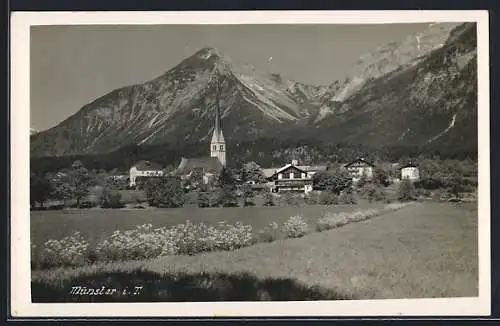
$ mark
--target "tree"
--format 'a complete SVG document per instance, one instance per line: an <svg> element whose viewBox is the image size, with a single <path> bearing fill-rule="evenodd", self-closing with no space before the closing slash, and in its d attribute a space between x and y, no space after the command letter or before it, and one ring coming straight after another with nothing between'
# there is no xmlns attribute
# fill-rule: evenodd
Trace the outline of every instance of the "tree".
<svg viewBox="0 0 500 326"><path fill-rule="evenodd" d="M389 172L381 168L375 168L374 171L373 181L378 185L384 187L386 187L390 185L390 177Z"/></svg>
<svg viewBox="0 0 500 326"><path fill-rule="evenodd" d="M89 175L88 171L81 162L77 160L73 163L71 168L65 178L68 182L71 193L71 197L76 199L76 206L80 207L81 200L89 194L90 188L94 183L93 178Z"/></svg>
<svg viewBox="0 0 500 326"><path fill-rule="evenodd" d="M67 174L69 170L62 170L60 175L55 174L51 174L48 178L51 186L52 192L51 194L54 199L61 200L63 201L63 205L65 206L67 205L67 201L73 198L72 191L69 183L67 179Z"/></svg>
<svg viewBox="0 0 500 326"><path fill-rule="evenodd" d="M230 186L234 187L236 185L236 181L232 172L232 171L225 167L221 170L221 171L218 177L216 185L217 186L221 188L225 186Z"/></svg>
<svg viewBox="0 0 500 326"><path fill-rule="evenodd" d="M43 209L45 201L49 198L52 191L51 185L49 181L46 176L42 176L38 174L32 173L30 177L30 203L33 208L38 202Z"/></svg>
<svg viewBox="0 0 500 326"><path fill-rule="evenodd" d="M254 192L250 184L244 184L242 187L243 198L244 200L244 206L253 206L255 205L254 200Z"/></svg>
<svg viewBox="0 0 500 326"><path fill-rule="evenodd" d="M417 197L416 191L411 181L407 179L403 179L401 182L397 193L399 202L400 201L411 201L416 199Z"/></svg>
<svg viewBox="0 0 500 326"><path fill-rule="evenodd" d="M181 207L184 205L185 199L184 192L182 188L181 179L177 177L161 177L157 178L150 178L146 181L145 185L146 195L148 201L151 206L157 207L174 208Z"/></svg>
<svg viewBox="0 0 500 326"><path fill-rule="evenodd" d="M120 192L118 190L114 189L104 188L102 193L101 196L101 207L104 208L121 208L125 206L125 204L122 200L122 196Z"/></svg>
<svg viewBox="0 0 500 326"><path fill-rule="evenodd" d="M246 163L242 165L241 172L241 178L243 182L251 181L255 181L257 183L263 183L265 180L265 176L261 168L256 162L252 161L247 163Z"/></svg>
<svg viewBox="0 0 500 326"><path fill-rule="evenodd" d="M462 197L462 193L466 191L466 187L464 185L464 179L460 176L456 174L449 179L447 181L447 190L455 199L459 199Z"/></svg>
<svg viewBox="0 0 500 326"><path fill-rule="evenodd" d="M219 202L220 202L222 207L238 207L238 202L234 187L228 186L223 186L220 193L220 197Z"/></svg>
<svg viewBox="0 0 500 326"><path fill-rule="evenodd" d="M313 175L313 190L329 191L334 193L338 195L341 192L346 189L352 187L352 178L344 171L327 170L329 171L320 171Z"/></svg>
<svg viewBox="0 0 500 326"><path fill-rule="evenodd" d="M217 184L221 190L219 198L219 204L224 207L237 207L238 203L236 193L236 181L231 171L227 168L223 168L219 176Z"/></svg>
<svg viewBox="0 0 500 326"><path fill-rule="evenodd" d="M206 185L202 185L198 190L198 197L197 199L198 203L198 207L203 208L210 207L210 196L208 191L208 187Z"/></svg>

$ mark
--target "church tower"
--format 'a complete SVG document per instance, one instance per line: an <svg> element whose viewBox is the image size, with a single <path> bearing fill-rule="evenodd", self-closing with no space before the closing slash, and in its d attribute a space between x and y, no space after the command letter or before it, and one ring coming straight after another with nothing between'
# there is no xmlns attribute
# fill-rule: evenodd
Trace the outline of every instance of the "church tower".
<svg viewBox="0 0 500 326"><path fill-rule="evenodd" d="M217 157L224 167L226 164L226 146L224 138L221 127L220 117L219 100L219 95L217 92L216 106L216 110L215 125L213 134L210 146L210 157Z"/></svg>

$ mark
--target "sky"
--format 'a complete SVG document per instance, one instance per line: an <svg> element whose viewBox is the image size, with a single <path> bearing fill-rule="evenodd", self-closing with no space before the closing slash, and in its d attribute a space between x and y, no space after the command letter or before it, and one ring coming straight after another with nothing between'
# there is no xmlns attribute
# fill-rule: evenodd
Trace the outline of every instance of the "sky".
<svg viewBox="0 0 500 326"><path fill-rule="evenodd" d="M424 30L428 23L413 24L347 25L142 25L100 25L32 26L30 37L30 103L31 127L39 131L53 127L79 110L83 106L117 88L147 81L157 77L203 47L214 47L230 58L234 64L250 64L260 71L278 73L284 77L311 84L327 84L346 77L360 56L386 43L403 39L410 34Z"/></svg>

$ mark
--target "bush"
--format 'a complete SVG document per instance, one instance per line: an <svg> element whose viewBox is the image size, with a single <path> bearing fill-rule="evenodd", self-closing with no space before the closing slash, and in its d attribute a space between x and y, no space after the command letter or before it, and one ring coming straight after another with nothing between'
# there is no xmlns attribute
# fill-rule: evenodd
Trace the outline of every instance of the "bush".
<svg viewBox="0 0 500 326"><path fill-rule="evenodd" d="M180 178L174 177L166 177L164 178L151 178L146 182L145 187L147 199L150 206L157 207L168 208L172 208L183 207L185 200L184 191L183 191Z"/></svg>
<svg viewBox="0 0 500 326"><path fill-rule="evenodd" d="M353 212L344 212L334 213L326 212L317 222L316 226L316 230L319 232L332 229L343 226L349 223L357 222L365 220L379 215L385 213L398 210L408 205L407 203L397 203L393 204L386 204L382 210L377 209L357 210Z"/></svg>
<svg viewBox="0 0 500 326"><path fill-rule="evenodd" d="M208 192L204 190L200 189L198 192L197 203L198 201L198 207L203 208L210 207L210 196Z"/></svg>
<svg viewBox="0 0 500 326"><path fill-rule="evenodd" d="M122 200L122 196L120 192L115 190L109 190L105 189L102 194L101 197L101 207L104 208L121 208L125 207L125 203Z"/></svg>
<svg viewBox="0 0 500 326"><path fill-rule="evenodd" d="M234 186L226 185L222 187L220 194L219 203L220 203L222 207L239 207L238 202L236 194L236 190Z"/></svg>
<svg viewBox="0 0 500 326"><path fill-rule="evenodd" d="M275 206L274 197L272 193L268 192L267 191L264 195L264 206Z"/></svg>
<svg viewBox="0 0 500 326"><path fill-rule="evenodd" d="M407 179L403 179L400 184L399 188L397 192L398 200L403 202L416 200L417 199L417 195L414 187L412 182L411 181Z"/></svg>
<svg viewBox="0 0 500 326"><path fill-rule="evenodd" d="M79 265L84 265L89 261L87 260L89 244L79 232L75 232L72 236L65 237L60 240L49 240L44 243L43 248L38 258L39 260L38 264L45 267Z"/></svg>
<svg viewBox="0 0 500 326"><path fill-rule="evenodd" d="M260 242L272 242L276 240L277 238L277 234L278 224L274 222L269 224L268 225L258 232L258 239L256 239Z"/></svg>
<svg viewBox="0 0 500 326"><path fill-rule="evenodd" d="M243 197L243 202L244 206L253 206L255 205L254 200L254 192L251 186L252 185L246 184L242 187Z"/></svg>
<svg viewBox="0 0 500 326"><path fill-rule="evenodd" d="M320 203L320 194L319 196L317 192L314 191L309 193L304 196L304 200L305 204L310 205L316 205Z"/></svg>
<svg viewBox="0 0 500 326"><path fill-rule="evenodd" d="M322 205L338 205L339 203L339 199L337 195L335 193L327 191L323 191L320 196L319 199L319 203Z"/></svg>
<svg viewBox="0 0 500 326"><path fill-rule="evenodd" d="M414 187L418 189L421 188L421 189L430 190L434 190L442 188L445 186L443 182L439 179L435 178L426 178L417 181L414 183Z"/></svg>
<svg viewBox="0 0 500 326"><path fill-rule="evenodd" d="M307 223L304 221L303 217L299 215L294 215L296 216L292 216L283 224L282 229L282 231L288 239L289 238L298 238L302 237L307 234L309 228Z"/></svg>
<svg viewBox="0 0 500 326"><path fill-rule="evenodd" d="M194 224L187 220L185 224L180 224L170 228L163 228L153 229L151 224L142 225L138 226L134 229L125 231L115 231L108 240L107 238L96 245L96 255L97 259L106 261L127 260L137 260L154 258L160 256L185 254L186 255L192 255L217 250L234 250L252 244L252 227L238 222L233 225L221 222L214 226L207 225L203 223Z"/></svg>
<svg viewBox="0 0 500 326"><path fill-rule="evenodd" d="M353 193L351 192L342 192L339 198L339 202L342 204L345 204L352 205L357 203L357 201Z"/></svg>
<svg viewBox="0 0 500 326"><path fill-rule="evenodd" d="M331 229L339 227L349 223L365 220L374 216L380 213L380 211L375 209L368 209L368 210L349 212L329 213L328 211L322 218L318 219L316 229L320 232Z"/></svg>

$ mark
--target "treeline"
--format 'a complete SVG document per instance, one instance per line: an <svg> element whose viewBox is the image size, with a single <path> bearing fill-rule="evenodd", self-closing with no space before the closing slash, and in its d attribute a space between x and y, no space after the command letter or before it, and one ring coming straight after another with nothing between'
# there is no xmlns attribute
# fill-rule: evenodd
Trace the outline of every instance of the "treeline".
<svg viewBox="0 0 500 326"><path fill-rule="evenodd" d="M377 148L345 143L329 144L313 139L301 139L297 140L289 139L262 138L257 140L236 143L228 142L228 167L236 168L245 162L254 161L263 167L279 167L289 162L293 159L298 159L301 164L325 164L329 162L348 162L356 158L361 157L374 162L397 162L420 161L424 159L432 159L437 161L446 159L461 160L477 160L477 148L461 148L453 146L442 148L407 146L381 146ZM35 157L31 159L31 172L41 173L58 171L70 165L76 160L80 161L90 170L98 170L127 172L132 165L141 160L148 160L174 168L179 164L182 157L200 157L208 155L208 143L195 143L191 144L167 144L151 146L133 146L125 147L114 152L88 155L75 155L55 157Z"/></svg>

